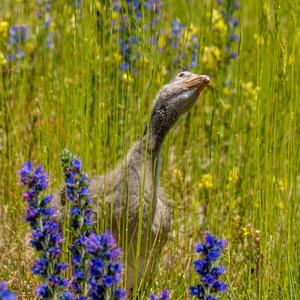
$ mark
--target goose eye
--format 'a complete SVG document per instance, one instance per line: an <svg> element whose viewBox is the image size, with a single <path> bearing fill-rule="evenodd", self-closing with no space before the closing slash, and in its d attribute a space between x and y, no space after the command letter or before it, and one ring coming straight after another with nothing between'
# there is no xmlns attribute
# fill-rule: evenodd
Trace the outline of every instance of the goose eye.
<svg viewBox="0 0 300 300"><path fill-rule="evenodd" d="M177 76L180 77L184 77L185 75L185 73L181 73Z"/></svg>

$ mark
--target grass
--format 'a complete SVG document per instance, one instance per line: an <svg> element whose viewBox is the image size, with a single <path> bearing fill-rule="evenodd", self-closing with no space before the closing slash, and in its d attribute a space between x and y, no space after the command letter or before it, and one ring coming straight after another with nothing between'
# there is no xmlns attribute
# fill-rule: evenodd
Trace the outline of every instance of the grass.
<svg viewBox="0 0 300 300"><path fill-rule="evenodd" d="M215 24L211 16L213 9L219 9L214 1L170 1L165 1L157 31L161 28L169 28L175 18L181 19L186 28L197 27L199 64L191 70L201 74L208 73L212 79L212 87L203 93L195 107L179 121L164 143L161 182L172 200L173 222L169 240L165 248L153 289L158 291L165 287L171 290L173 299L188 299L188 284L198 282L192 271L193 243L202 239L201 232L206 229L229 240L229 246L223 261L227 268L226 279L230 286L224 299L299 299L300 197L299 97L300 67L299 58L300 34L299 27L300 7L297 0L255 1L242 2L236 16L240 21L237 31L241 38L234 46L239 52L239 57L227 64L224 59L224 41L213 31ZM144 122L148 120L152 102L159 88L184 66L182 51L187 51L190 58L189 40L181 38L179 50L167 45L162 53L158 53L156 44L149 42L150 34L142 25L149 24L150 15L144 10L140 26L130 25L129 33L137 36L141 43L134 46L132 51L143 55L136 63L135 72L131 68L126 77L119 68L118 32L112 30L112 7L109 1L82 1L82 7L76 12L71 1L57 1L50 6L55 24L50 28L55 32L54 49L45 48L45 36L43 24L35 16L37 6L34 0L19 1L2 0L0 4L0 22L5 20L10 24L29 24L31 29L31 35L26 43L24 60L0 65L0 252L0 280L6 279L21 299L30 299L36 280L29 271L34 257L28 244L28 229L23 220L24 209L18 185L17 171L24 160L32 159L36 164L41 162L49 172L51 192L57 190L63 180L58 157L65 146L82 158L84 166L90 176L105 173L124 157L134 141L142 135ZM221 58L205 59L206 47L219 47ZM7 38L0 29L0 50L5 56L9 51L6 44ZM224 83L230 76L232 85L224 90ZM179 57L179 65L173 66L174 57Z"/></svg>

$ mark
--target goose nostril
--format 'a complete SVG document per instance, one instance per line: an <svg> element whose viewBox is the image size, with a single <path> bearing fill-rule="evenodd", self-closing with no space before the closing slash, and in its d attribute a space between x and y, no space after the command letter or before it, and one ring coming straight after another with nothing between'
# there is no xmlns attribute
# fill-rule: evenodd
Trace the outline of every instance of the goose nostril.
<svg viewBox="0 0 300 300"><path fill-rule="evenodd" d="M206 84L210 83L210 77L207 75L203 75L201 76L203 79L204 83L208 83Z"/></svg>

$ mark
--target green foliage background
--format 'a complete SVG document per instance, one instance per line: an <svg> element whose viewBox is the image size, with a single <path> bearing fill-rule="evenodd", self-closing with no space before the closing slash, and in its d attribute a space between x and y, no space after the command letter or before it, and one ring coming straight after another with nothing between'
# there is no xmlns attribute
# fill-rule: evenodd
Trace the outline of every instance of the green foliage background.
<svg viewBox="0 0 300 300"><path fill-rule="evenodd" d="M212 86L205 91L192 111L185 115L170 133L164 143L161 181L172 199L173 222L172 231L161 260L159 274L155 280L154 290L171 289L173 299L188 299L188 285L198 280L192 271L193 243L202 239L201 233L205 228L229 240L229 247L222 262L227 266L226 281L230 284L225 299L300 299L300 251L300 155L299 150L300 76L300 4L298 0L242 1L236 16L241 20L237 30L241 40L234 45L239 54L238 58L227 63L224 53L224 29L216 12L219 8L213 0L169 1L164 1L157 33L163 28L166 35L170 34L172 21L177 18L185 25L186 34L191 31L196 34L199 41L198 53L199 63L193 72L211 75ZM148 24L150 16L144 11L141 25L129 29L142 41L132 50L140 54L134 70L123 73L119 68L118 32L113 30L112 21L118 19L110 1L83 1L80 10L75 10L72 1L56 1L51 8L54 19L50 29L55 32L53 49L44 48L45 38L41 33L42 27L35 15L38 6L34 0L2 0L0 6L0 98L0 280L6 279L21 299L31 299L36 280L29 271L34 256L29 247L28 227L23 222L24 204L21 199L18 184L17 171L24 160L32 159L35 164L42 162L51 177L50 188L52 192L58 189L62 180L62 172L59 165L60 150L66 147L83 159L84 167L90 176L105 173L124 157L135 139L142 136L144 122L148 120L152 102L159 88L186 64L182 53L190 51L189 40L183 33L178 50L159 40L165 51L158 53L156 44L150 42L151 34L143 28L143 24ZM25 58L14 63L7 62L7 32L3 24L30 24L31 35L24 45ZM173 66L173 57L179 57L179 65ZM224 84L229 77L231 81L229 88Z"/></svg>

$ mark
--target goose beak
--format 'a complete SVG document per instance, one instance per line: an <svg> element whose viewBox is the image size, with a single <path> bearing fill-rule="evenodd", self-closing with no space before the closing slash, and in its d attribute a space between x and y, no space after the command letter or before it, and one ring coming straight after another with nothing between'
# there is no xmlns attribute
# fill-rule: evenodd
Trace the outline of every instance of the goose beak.
<svg viewBox="0 0 300 300"><path fill-rule="evenodd" d="M210 79L209 76L205 75L199 75L193 74L191 78L187 81L184 84L186 88L194 88L194 87L198 88L199 91L201 91L210 83Z"/></svg>

